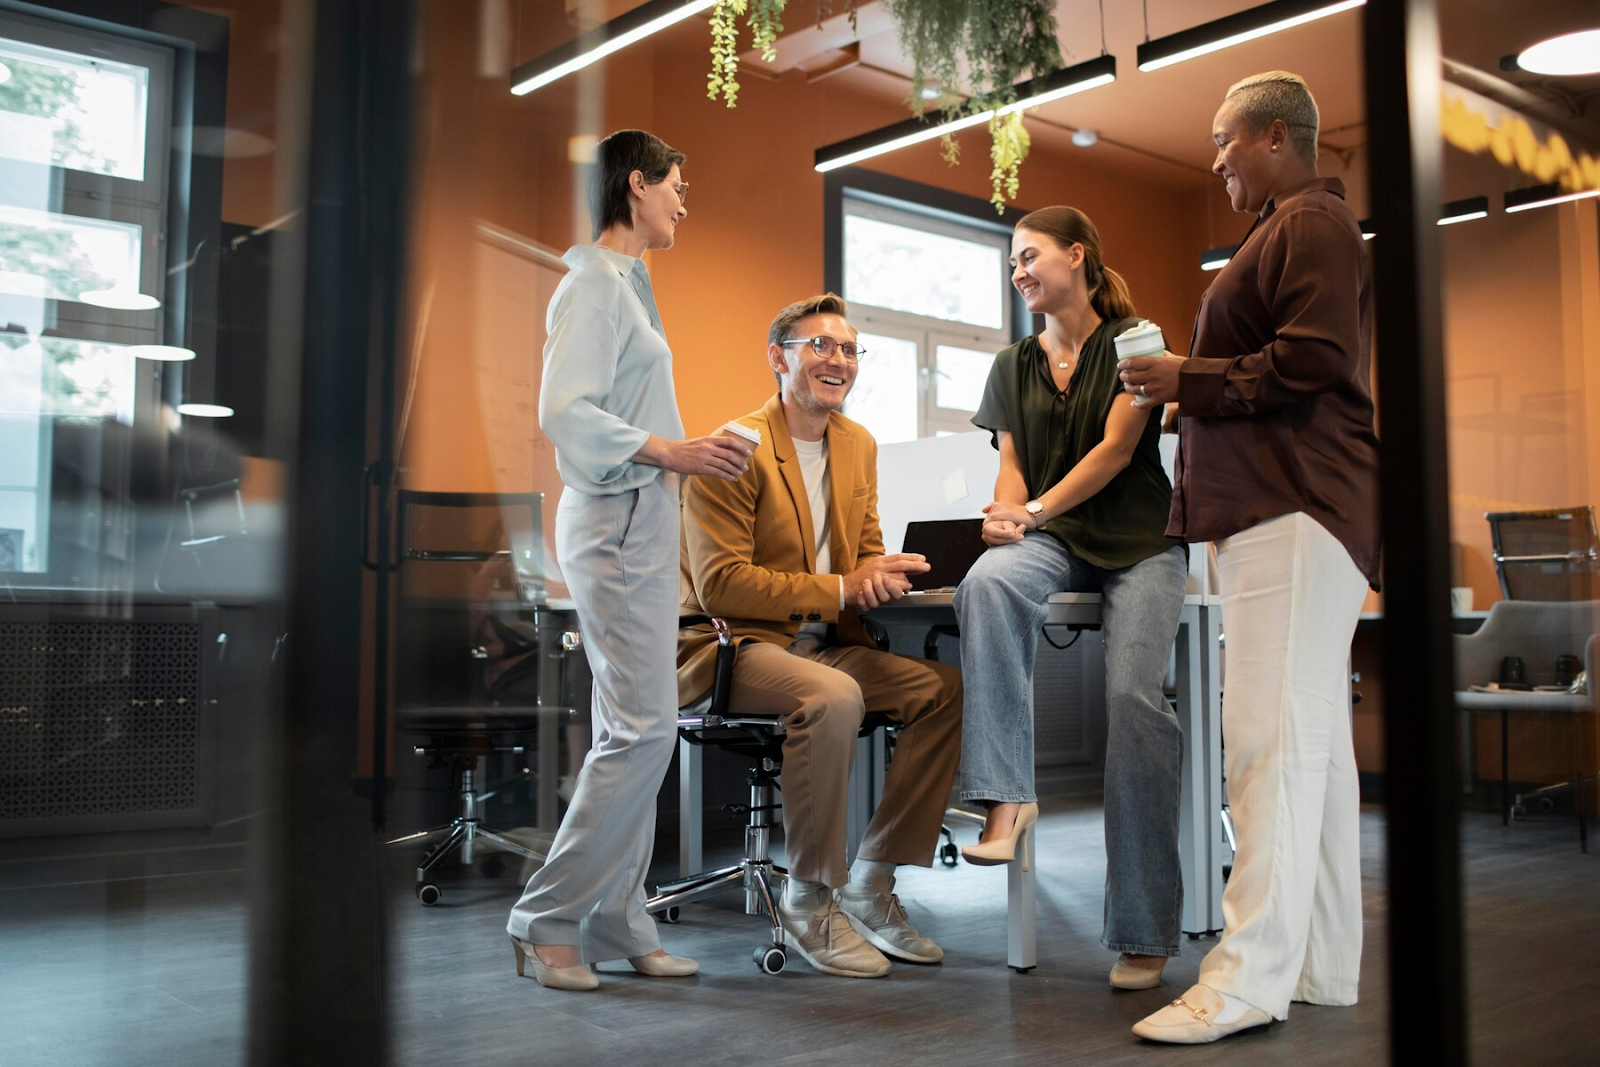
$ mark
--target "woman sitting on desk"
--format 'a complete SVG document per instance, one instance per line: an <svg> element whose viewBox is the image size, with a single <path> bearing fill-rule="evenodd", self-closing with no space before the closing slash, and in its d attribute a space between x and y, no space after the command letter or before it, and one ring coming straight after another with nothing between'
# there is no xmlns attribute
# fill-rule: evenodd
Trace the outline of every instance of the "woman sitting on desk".
<svg viewBox="0 0 1600 1067"><path fill-rule="evenodd" d="M1020 838L1036 820L1031 682L1037 642L1051 593L1096 591L1103 596L1107 722L1105 818L1108 871L1102 944L1122 954L1110 973L1112 986L1137 989L1157 986L1167 957L1178 954L1182 887L1178 853L1181 732L1161 689L1185 591L1186 555L1181 543L1164 535L1172 490L1159 458L1159 406L1140 407L1120 388L1113 337L1133 326L1134 308L1123 278L1103 265L1098 234L1088 217L1074 208L1057 206L1030 213L1018 224L1012 243L1012 281L1032 313L1045 315L1046 330L998 353L974 424L991 431L1001 459L994 500L984 510L983 538L989 547L955 593L967 703L963 738L962 799L987 803L987 821L977 846L963 850L970 863L994 864L1012 861Z"/></svg>

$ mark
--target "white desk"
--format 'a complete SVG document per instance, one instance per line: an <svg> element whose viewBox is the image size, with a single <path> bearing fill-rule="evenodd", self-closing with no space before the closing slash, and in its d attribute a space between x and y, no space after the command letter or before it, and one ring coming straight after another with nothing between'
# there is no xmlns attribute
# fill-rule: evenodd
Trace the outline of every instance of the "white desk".
<svg viewBox="0 0 1600 1067"><path fill-rule="evenodd" d="M1188 594L1184 599L1174 651L1176 659L1177 712L1184 739L1180 812L1180 856L1184 888L1182 930L1193 937L1222 930L1222 867L1232 860L1222 829L1221 677L1218 653L1221 624L1220 597ZM927 593L909 596L877 610L873 616L890 625L954 624L953 593ZM1099 626L1101 619L1099 594L1059 593L1049 597L1046 625Z"/></svg>

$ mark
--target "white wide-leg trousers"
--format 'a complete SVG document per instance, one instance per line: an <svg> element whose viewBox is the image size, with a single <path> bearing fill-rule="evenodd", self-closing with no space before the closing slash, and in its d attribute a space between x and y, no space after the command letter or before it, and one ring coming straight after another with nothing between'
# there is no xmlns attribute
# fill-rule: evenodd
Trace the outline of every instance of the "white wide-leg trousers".
<svg viewBox="0 0 1600 1067"><path fill-rule="evenodd" d="M1345 548L1321 525L1301 512L1271 519L1216 543L1227 654L1222 715L1228 795L1239 846L1223 898L1224 933L1202 962L1199 981L1284 1019L1293 1000L1337 1006L1356 1003L1362 940L1358 783L1350 721L1348 655L1367 584Z"/></svg>

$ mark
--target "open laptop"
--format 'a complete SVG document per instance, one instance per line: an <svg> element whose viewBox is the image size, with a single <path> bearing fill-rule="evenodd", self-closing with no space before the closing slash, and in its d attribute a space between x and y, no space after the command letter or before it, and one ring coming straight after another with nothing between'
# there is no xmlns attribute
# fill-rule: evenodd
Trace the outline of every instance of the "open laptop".
<svg viewBox="0 0 1600 1067"><path fill-rule="evenodd" d="M952 589L959 585L971 567L987 547L981 537L982 517L943 520L913 521L907 524L902 552L923 554L932 568L928 572L912 576L913 591L919 592Z"/></svg>

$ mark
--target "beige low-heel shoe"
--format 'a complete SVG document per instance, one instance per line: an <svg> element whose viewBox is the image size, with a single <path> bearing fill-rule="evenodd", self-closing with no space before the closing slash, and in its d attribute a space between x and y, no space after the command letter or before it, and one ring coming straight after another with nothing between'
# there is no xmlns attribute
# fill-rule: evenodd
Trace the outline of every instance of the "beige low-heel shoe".
<svg viewBox="0 0 1600 1067"><path fill-rule="evenodd" d="M699 966L696 960L668 954L663 956L650 955L629 957L628 961L635 971L643 975L654 977L684 977L698 974Z"/></svg>
<svg viewBox="0 0 1600 1067"><path fill-rule="evenodd" d="M1129 961L1128 953L1120 954L1110 973L1110 985L1115 988L1125 990L1144 990L1154 988L1161 984L1166 958L1161 958L1159 965L1153 968L1139 966Z"/></svg>
<svg viewBox="0 0 1600 1067"><path fill-rule="evenodd" d="M582 965L563 967L548 966L539 959L532 944L513 937L517 975L525 978L525 964L530 961L533 965L535 979L545 988L579 991L587 991L597 989L600 981L593 971Z"/></svg>
<svg viewBox="0 0 1600 1067"><path fill-rule="evenodd" d="M1008 836L966 847L961 850L964 858L971 864L982 866L1006 864L1014 860L1020 838L1036 823L1038 816L1038 804L1031 802L1020 804L1013 828Z"/></svg>

